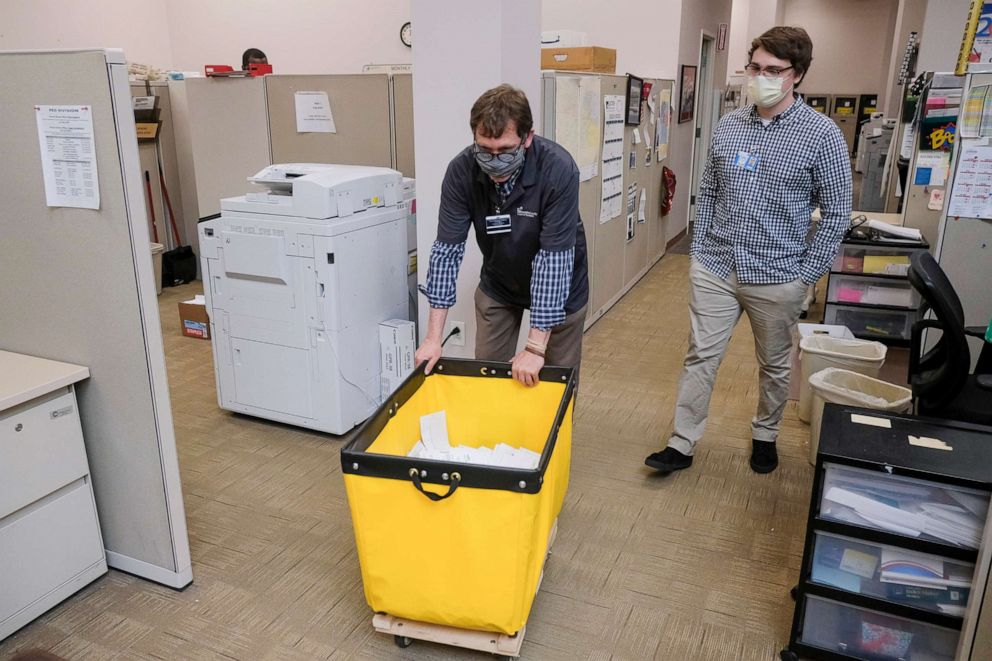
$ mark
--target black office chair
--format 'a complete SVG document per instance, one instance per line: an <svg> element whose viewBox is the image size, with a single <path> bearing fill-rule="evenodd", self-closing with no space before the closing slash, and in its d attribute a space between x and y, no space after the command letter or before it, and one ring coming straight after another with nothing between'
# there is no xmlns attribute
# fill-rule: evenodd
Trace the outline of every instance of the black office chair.
<svg viewBox="0 0 992 661"><path fill-rule="evenodd" d="M922 296L925 308L932 310L935 318L921 319L913 325L911 337L909 376L917 414L983 424L992 424L992 373L992 345L984 343L975 373L971 373L971 356L967 336L984 338L986 327L965 327L963 310L960 300L943 270L928 251L919 251L912 254L908 278L911 284ZM940 336L929 350L921 354L923 329L934 329L940 331Z"/></svg>

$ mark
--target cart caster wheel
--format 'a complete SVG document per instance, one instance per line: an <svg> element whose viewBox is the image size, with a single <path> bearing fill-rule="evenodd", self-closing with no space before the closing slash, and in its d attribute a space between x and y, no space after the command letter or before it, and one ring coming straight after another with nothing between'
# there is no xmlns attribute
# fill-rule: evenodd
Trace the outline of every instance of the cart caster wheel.
<svg viewBox="0 0 992 661"><path fill-rule="evenodd" d="M795 601L797 600L798 596L798 586L791 588L790 593L791 598Z"/></svg>
<svg viewBox="0 0 992 661"><path fill-rule="evenodd" d="M785 649L780 651L779 658L780 656L781 661L799 661L798 655L790 650Z"/></svg>
<svg viewBox="0 0 992 661"><path fill-rule="evenodd" d="M394 642L398 647L403 648L408 648L413 642L411 638L404 636L398 635L394 635Z"/></svg>

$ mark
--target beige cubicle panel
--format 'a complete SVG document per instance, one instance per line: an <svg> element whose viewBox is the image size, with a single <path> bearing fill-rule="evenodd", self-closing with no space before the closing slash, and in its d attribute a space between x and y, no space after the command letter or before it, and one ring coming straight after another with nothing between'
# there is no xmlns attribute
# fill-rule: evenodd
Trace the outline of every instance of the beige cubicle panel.
<svg viewBox="0 0 992 661"><path fill-rule="evenodd" d="M414 155L413 96L412 74L393 74L389 77L391 82L392 100L391 106L393 118L393 167L407 177L415 178Z"/></svg>
<svg viewBox="0 0 992 661"><path fill-rule="evenodd" d="M603 185L601 171L589 179L580 183L580 210L586 235L590 285L590 295L586 325L590 326L621 298L664 254L666 245L660 210L662 168L668 160L657 161L653 143L656 127L651 121L651 114L645 104L641 125L636 128L642 137L637 145L633 140L634 126L624 126L623 208L620 215L605 222L599 222ZM626 76L563 72L544 72L544 135L554 140L556 124L561 113L556 107L557 80L582 76L598 76L600 83L600 109L606 95L626 96ZM627 240L627 189L632 184L636 186L634 236ZM656 110L656 117L660 117L660 92L664 89L672 91L673 81L648 79L652 84L651 94ZM637 222L641 205L640 189L646 190L645 221ZM650 166L646 161L649 145L651 158ZM603 121L600 117L600 140L602 140ZM634 167L629 159L632 151L634 156ZM647 141L644 136L644 128L648 131Z"/></svg>
<svg viewBox="0 0 992 661"><path fill-rule="evenodd" d="M0 53L0 126L0 152L11 166L0 179L0 197L3 201L3 236L0 246L0 349L86 366L92 376L78 387L78 406L108 565L179 589L191 582L192 575L163 346L136 141L124 53L118 50ZM90 116L96 182L99 193L98 209L48 205L43 171L44 144L40 144L35 109L39 104L85 108Z"/></svg>
<svg viewBox="0 0 992 661"><path fill-rule="evenodd" d="M130 87L132 96L157 96L160 112L159 117L161 124L157 141L139 141L139 155L142 171L148 171L152 192L151 197L160 243L166 243L164 233L168 231L167 208L157 169L158 163L162 164L167 193L176 217L176 224L184 244L191 233L195 235L195 224L192 232L185 226L182 202L182 195L176 146L171 97L167 81L155 81L147 83L132 83Z"/></svg>
<svg viewBox="0 0 992 661"><path fill-rule="evenodd" d="M352 75L273 75L265 77L265 96L267 103L272 163L305 162L393 167L391 140L389 78L388 74L356 74ZM333 133L298 132L294 94L306 91L327 93L335 129Z"/></svg>
<svg viewBox="0 0 992 661"><path fill-rule="evenodd" d="M181 189L182 209L175 212L185 220L185 235L198 255L197 222L220 214L220 199L245 194L250 188L247 178L273 162L270 158L265 94L263 78L192 78L179 81L169 81Z"/></svg>

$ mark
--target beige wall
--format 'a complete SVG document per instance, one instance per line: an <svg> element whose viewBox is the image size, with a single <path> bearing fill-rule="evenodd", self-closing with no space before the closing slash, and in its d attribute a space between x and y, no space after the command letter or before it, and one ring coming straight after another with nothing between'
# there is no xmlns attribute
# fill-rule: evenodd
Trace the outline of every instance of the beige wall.
<svg viewBox="0 0 992 661"><path fill-rule="evenodd" d="M241 53L248 47L257 47L265 51L276 73L358 73L366 63L408 63L412 61L411 49L401 43L399 36L401 26L410 19L410 0L161 0L167 4L175 67L186 70L201 70L204 63L228 63L240 68Z"/></svg>
<svg viewBox="0 0 992 661"><path fill-rule="evenodd" d="M671 212L664 219L666 240L670 240L687 228L689 209L689 196L694 193L692 186L692 170L694 122L678 124L676 115L672 121L670 167L676 175L678 182ZM717 38L720 23L731 23L732 0L692 0L686 2L683 6L677 65L698 65L703 31ZM725 88L728 55L728 51L716 52L711 77L714 87L721 89ZM695 113L699 113L705 110L697 87ZM678 99L680 88L679 73L670 76L676 80L673 96ZM705 154L700 154L698 158L705 158Z"/></svg>
<svg viewBox="0 0 992 661"><path fill-rule="evenodd" d="M898 117L900 112L900 104L902 97L902 89L898 84L898 80L907 42L911 32L917 32L917 42L922 32L927 4L927 0L900 0L894 28L885 99L881 102L880 109L889 117Z"/></svg>
<svg viewBox="0 0 992 661"><path fill-rule="evenodd" d="M970 5L970 0L929 0L924 21L923 34L919 53L917 71L952 72L955 67L962 36Z"/></svg>
<svg viewBox="0 0 992 661"><path fill-rule="evenodd" d="M643 77L674 78L677 70L676 60L679 36L679 27L684 4L693 4L697 0L690 0L684 3L680 0L613 0L609 2L586 0L542 0L542 30L575 30L587 33L588 44L617 49L617 74L632 73Z"/></svg>
<svg viewBox="0 0 992 661"><path fill-rule="evenodd" d="M77 48L123 48L129 60L164 65L171 63L172 55L167 19L165 0L93 0L75 3L64 0L3 0L0 4L0 50L72 49Z"/></svg>
<svg viewBox="0 0 992 661"><path fill-rule="evenodd" d="M893 33L899 0L829 0L786 0L783 6L782 23L803 27L809 33L813 42L813 64L800 89L809 92L836 93L876 92L883 98L887 88Z"/></svg>

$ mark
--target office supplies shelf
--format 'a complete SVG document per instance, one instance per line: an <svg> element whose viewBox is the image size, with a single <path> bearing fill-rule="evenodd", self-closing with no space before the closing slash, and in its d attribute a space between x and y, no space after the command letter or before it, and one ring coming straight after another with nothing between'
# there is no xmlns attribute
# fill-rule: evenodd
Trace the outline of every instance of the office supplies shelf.
<svg viewBox="0 0 992 661"><path fill-rule="evenodd" d="M803 558L798 585L793 591L796 604L789 646L780 653L781 660L804 658L825 659L954 659L992 495L992 428L827 404L821 427Z"/></svg>
<svg viewBox="0 0 992 661"><path fill-rule="evenodd" d="M921 298L908 281L909 258L915 252L929 249L928 243L847 238L842 242L829 274L823 324L846 325L857 338L876 340L895 345L908 345L913 323L921 317Z"/></svg>

